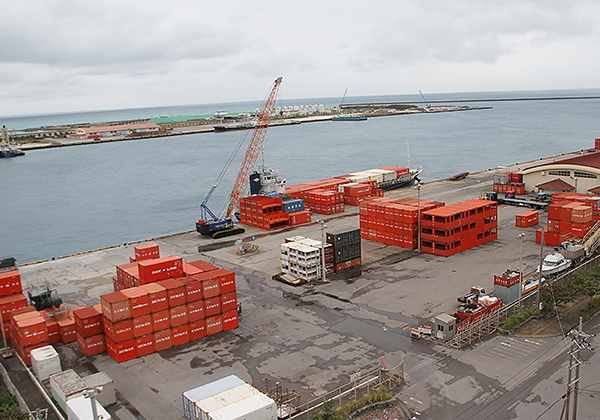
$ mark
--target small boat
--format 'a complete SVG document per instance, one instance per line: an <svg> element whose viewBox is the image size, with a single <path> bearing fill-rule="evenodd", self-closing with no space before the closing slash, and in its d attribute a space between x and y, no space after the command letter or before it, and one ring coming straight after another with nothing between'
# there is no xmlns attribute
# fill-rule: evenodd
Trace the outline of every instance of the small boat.
<svg viewBox="0 0 600 420"><path fill-rule="evenodd" d="M8 134L8 131L5 125L2 128L2 135L0 145L0 158L9 158L13 157L22 156L26 154L19 149L12 147Z"/></svg>
<svg viewBox="0 0 600 420"><path fill-rule="evenodd" d="M355 115L350 115L346 116L337 116L332 118L332 121L361 121L368 120L366 116L359 115L353 116Z"/></svg>
<svg viewBox="0 0 600 420"><path fill-rule="evenodd" d="M524 295L537 288L539 284L539 281L538 276L531 276L522 281L522 294ZM542 277L542 284L545 280L546 279Z"/></svg>
<svg viewBox="0 0 600 420"><path fill-rule="evenodd" d="M558 253L553 253L546 256L542 263L541 270L543 275L547 276L556 274L566 270L571 266L572 262L570 259L567 259L562 255ZM540 269L538 266L537 270L538 274Z"/></svg>

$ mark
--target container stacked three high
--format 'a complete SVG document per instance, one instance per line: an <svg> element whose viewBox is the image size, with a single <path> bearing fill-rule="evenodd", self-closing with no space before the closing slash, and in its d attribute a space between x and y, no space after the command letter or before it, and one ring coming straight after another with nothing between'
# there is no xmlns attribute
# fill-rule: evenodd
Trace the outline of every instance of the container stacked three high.
<svg viewBox="0 0 600 420"><path fill-rule="evenodd" d="M600 196L593 196L589 194L557 192L552 195L552 203L548 208L548 223L546 228L536 230L536 242L541 243L542 230L544 233L544 242L546 245L557 246L566 241L573 239L581 239L590 231L594 224L600 221L600 212L598 204L600 200Z"/></svg>
<svg viewBox="0 0 600 420"><path fill-rule="evenodd" d="M134 262L117 267L118 278L113 279L115 292L101 296L101 305L74 310L78 344L83 353L89 356L107 351L109 355L119 363L238 327L238 318L235 274L228 270L218 268L202 261L184 264L180 257L159 258L158 245L149 244L136 247L136 258Z"/></svg>

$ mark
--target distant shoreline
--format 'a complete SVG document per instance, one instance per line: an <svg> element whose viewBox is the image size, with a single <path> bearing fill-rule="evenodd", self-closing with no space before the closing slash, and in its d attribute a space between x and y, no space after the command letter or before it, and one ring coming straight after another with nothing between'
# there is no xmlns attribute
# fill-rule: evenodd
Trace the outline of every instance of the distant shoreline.
<svg viewBox="0 0 600 420"><path fill-rule="evenodd" d="M506 98L484 99L460 99L428 100L427 103L431 104L454 103L490 102L500 102L523 101L539 101L562 100L577 100L596 99L600 99L600 96L587 96L583 97L577 96L572 96L568 97L545 97L523 98ZM340 105L341 108L345 108L359 106L364 106L368 105L373 106L378 106L400 104L414 104L414 101L395 101L393 102L351 103Z"/></svg>

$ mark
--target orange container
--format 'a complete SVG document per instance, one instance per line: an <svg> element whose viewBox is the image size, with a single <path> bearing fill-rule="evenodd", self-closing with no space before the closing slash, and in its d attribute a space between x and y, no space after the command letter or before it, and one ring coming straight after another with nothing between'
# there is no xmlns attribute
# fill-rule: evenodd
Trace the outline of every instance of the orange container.
<svg viewBox="0 0 600 420"><path fill-rule="evenodd" d="M100 354L106 351L105 334L100 334L86 337L82 336L78 331L77 333L77 340L79 349L88 357L95 355Z"/></svg>
<svg viewBox="0 0 600 420"><path fill-rule="evenodd" d="M123 320L131 318L131 311L129 298L119 291L107 294L101 296L102 312L106 319L114 323Z"/></svg>
<svg viewBox="0 0 600 420"><path fill-rule="evenodd" d="M22 286L21 279L20 275L18 271L11 271L0 274L0 296L7 296L23 292L22 291Z"/></svg>
<svg viewBox="0 0 600 420"><path fill-rule="evenodd" d="M230 329L238 328L239 324L238 318L238 314L237 310L233 311L225 312L222 315L222 321L223 331L232 330Z"/></svg>
<svg viewBox="0 0 600 420"><path fill-rule="evenodd" d="M220 315L214 315L216 316L207 317L206 320L206 332L208 336L216 334L223 331L222 316Z"/></svg>
<svg viewBox="0 0 600 420"><path fill-rule="evenodd" d="M135 342L133 339L126 341L118 343L113 342L109 337L106 337L106 349L108 353L117 363L121 363L126 361L131 360L137 357Z"/></svg>
<svg viewBox="0 0 600 420"><path fill-rule="evenodd" d="M135 345L137 357L141 357L154 352L155 351L154 344L154 334L149 334L135 339Z"/></svg>
<svg viewBox="0 0 600 420"><path fill-rule="evenodd" d="M73 310L73 319L74 319L77 332L83 337L89 337L100 334L103 334L102 315L93 307L84 307Z"/></svg>
<svg viewBox="0 0 600 420"><path fill-rule="evenodd" d="M158 284L162 286L166 289L167 293L167 297L170 308L186 304L186 289L184 284L174 279L167 279L158 282Z"/></svg>
<svg viewBox="0 0 600 420"><path fill-rule="evenodd" d="M58 322L50 319L46 319L46 325L48 333L48 344L52 344L60 342L60 333L59 326Z"/></svg>
<svg viewBox="0 0 600 420"><path fill-rule="evenodd" d="M131 318L139 317L150 313L150 302L148 294L149 293L139 287L132 287L121 291L122 294L128 297L130 305L131 313Z"/></svg>
<svg viewBox="0 0 600 420"><path fill-rule="evenodd" d="M201 320L194 321L189 323L190 335L190 340L193 341L201 338L206 337L206 324L205 319L201 319Z"/></svg>
<svg viewBox="0 0 600 420"><path fill-rule="evenodd" d="M140 279L141 284L147 284L170 278L182 277L183 273L183 261L181 257L175 256L161 258L141 261L138 263Z"/></svg>
<svg viewBox="0 0 600 420"><path fill-rule="evenodd" d="M141 245L134 247L135 259L137 261L152 259L156 259L160 258L159 251L159 245L152 243Z"/></svg>
<svg viewBox="0 0 600 420"><path fill-rule="evenodd" d="M176 279L181 282L185 285L186 302L188 303L199 300L203 299L202 282L192 277L183 278Z"/></svg>
<svg viewBox="0 0 600 420"><path fill-rule="evenodd" d="M77 340L76 333L77 332L76 327L74 320L66 316L58 320L59 328L60 339L63 344L67 344L71 342L75 342Z"/></svg>
<svg viewBox="0 0 600 420"><path fill-rule="evenodd" d="M154 332L165 330L170 328L170 319L169 310L162 310L164 311L154 312L151 314L152 318L152 327Z"/></svg>
<svg viewBox="0 0 600 420"><path fill-rule="evenodd" d="M25 308L28 306L27 299L22 293L18 293L7 296L0 297L0 309L3 321L8 321L10 318L10 313L17 309Z"/></svg>
<svg viewBox="0 0 600 420"><path fill-rule="evenodd" d="M187 305L180 305L180 306L169 308L170 321L171 328L188 323L188 316Z"/></svg>
<svg viewBox="0 0 600 420"><path fill-rule="evenodd" d="M111 339L115 343L117 343L133 339L133 327L132 320L129 319L113 323L106 319L104 321L104 331L105 335Z"/></svg>
<svg viewBox="0 0 600 420"><path fill-rule="evenodd" d="M204 300L205 310L206 317L209 317L220 314L222 312L221 307L221 300L220 296L217 296L212 298L206 299Z"/></svg>
<svg viewBox="0 0 600 420"><path fill-rule="evenodd" d="M137 338L140 337L151 334L153 331L152 317L150 313L139 317L133 318L132 323L133 333L133 337Z"/></svg>
<svg viewBox="0 0 600 420"><path fill-rule="evenodd" d="M219 294L224 294L237 291L236 290L235 273L229 270L223 269L218 269L213 272L219 276ZM212 296L206 296L207 298Z"/></svg>
<svg viewBox="0 0 600 420"><path fill-rule="evenodd" d="M217 267L201 260L197 260L197 261L188 262L187 264L197 268L204 272L215 270L217 269Z"/></svg>
<svg viewBox="0 0 600 420"><path fill-rule="evenodd" d="M187 304L188 312L188 320L190 323L205 318L205 305L203 299L198 301L194 301Z"/></svg>
<svg viewBox="0 0 600 420"><path fill-rule="evenodd" d="M190 341L190 333L188 324L185 324L172 328L172 337L173 345L176 346L186 343Z"/></svg>
<svg viewBox="0 0 600 420"><path fill-rule="evenodd" d="M48 336L46 322L44 318L39 315L38 316L17 321L15 327L19 338L19 342L25 347L48 341Z"/></svg>
<svg viewBox="0 0 600 420"><path fill-rule="evenodd" d="M171 329L168 329L160 331L154 333L154 346L156 352L161 351L169 348L173 346L171 331Z"/></svg>
<svg viewBox="0 0 600 420"><path fill-rule="evenodd" d="M223 313L235 310L237 311L237 296L236 292L229 292L231 293L224 294L220 296L221 300L221 309Z"/></svg>
<svg viewBox="0 0 600 420"><path fill-rule="evenodd" d="M141 285L139 288L148 293L149 303L151 312L156 312L168 309L169 306L168 301L167 293L166 289L162 286L156 283L149 283L151 284Z"/></svg>

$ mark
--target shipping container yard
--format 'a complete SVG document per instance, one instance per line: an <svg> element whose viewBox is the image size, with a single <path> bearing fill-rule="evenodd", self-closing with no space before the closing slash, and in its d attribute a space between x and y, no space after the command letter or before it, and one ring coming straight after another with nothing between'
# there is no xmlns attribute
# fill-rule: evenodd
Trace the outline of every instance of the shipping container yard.
<svg viewBox="0 0 600 420"><path fill-rule="evenodd" d="M532 273L539 264L541 231L547 244L585 236L599 215L597 203L586 195L558 194L547 210L525 212L520 207L479 199L490 191L503 191L501 185L522 188L523 179L507 175L528 164L522 163L513 167L492 169L453 180L442 180L378 193L375 186L399 178L401 168L381 168L380 173L361 173L289 187L286 197L250 197L239 200L244 235L214 239L193 231L27 265L0 275L0 304L6 337L65 418L85 418L82 406L91 402L82 393L103 387L96 400L104 418L153 420L250 418L274 420L297 410L315 398L334 393L364 373L377 369L398 374L399 397L414 414L433 407L434 394L446 400L449 418L457 416L467 407L491 404L493 391L535 393L535 369L525 369L533 363L543 364L552 358L539 360L538 348L558 346L562 336L535 337L528 340L495 335L461 351L452 351L447 341L524 296L522 273ZM271 399L257 389L264 380L297 397L289 407ZM30 383L29 375L16 357L1 360L14 382ZM60 296L61 302L38 311L26 297L46 290ZM493 353L508 339L514 340L515 353ZM443 392L456 381L465 397ZM37 407L50 407L48 418L57 418L50 403L41 399ZM254 244L253 252L239 252L248 243ZM518 375L520 386L510 382ZM593 403L582 399L582 407Z"/></svg>

